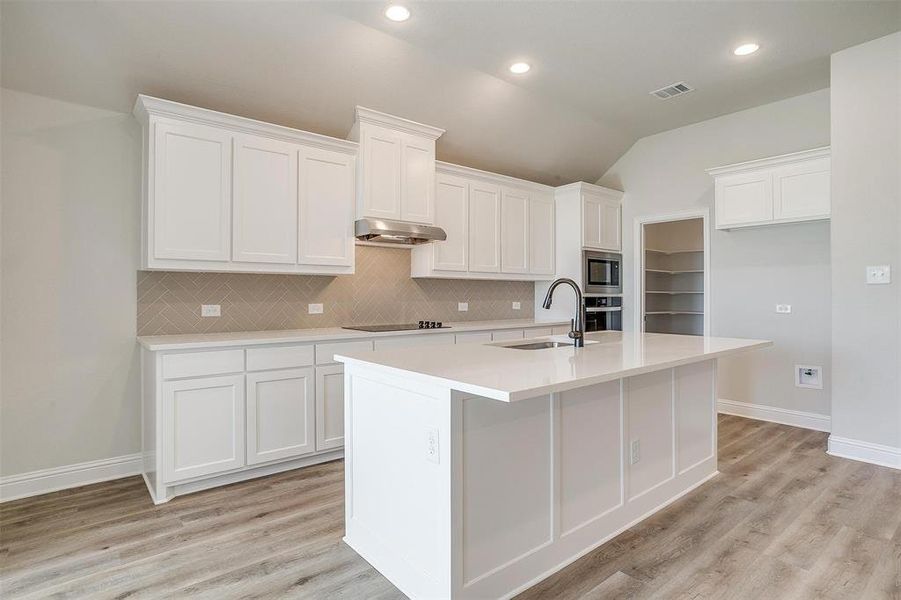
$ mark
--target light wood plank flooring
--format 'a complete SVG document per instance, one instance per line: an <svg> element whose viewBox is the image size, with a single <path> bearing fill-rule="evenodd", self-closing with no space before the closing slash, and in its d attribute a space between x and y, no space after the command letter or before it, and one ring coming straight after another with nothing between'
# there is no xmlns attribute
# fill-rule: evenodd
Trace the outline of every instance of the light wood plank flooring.
<svg viewBox="0 0 901 600"><path fill-rule="evenodd" d="M720 475L680 500L522 594L520 599L683 598L688 599L901 598L901 472L825 455L826 434L728 416L720 416ZM342 462L335 462L187 496L155 508L140 478L128 478L0 505L0 597L19 598L404 598L392 585L340 541L343 531Z"/></svg>

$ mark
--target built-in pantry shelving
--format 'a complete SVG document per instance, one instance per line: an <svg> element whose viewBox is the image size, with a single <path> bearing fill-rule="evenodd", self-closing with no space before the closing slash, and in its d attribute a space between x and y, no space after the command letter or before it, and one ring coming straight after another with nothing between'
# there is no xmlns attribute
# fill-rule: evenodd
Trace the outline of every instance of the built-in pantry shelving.
<svg viewBox="0 0 901 600"><path fill-rule="evenodd" d="M645 331L650 332L702 335L704 326L704 251L701 219L693 220L650 224L645 227L646 246L644 260L644 301Z"/></svg>

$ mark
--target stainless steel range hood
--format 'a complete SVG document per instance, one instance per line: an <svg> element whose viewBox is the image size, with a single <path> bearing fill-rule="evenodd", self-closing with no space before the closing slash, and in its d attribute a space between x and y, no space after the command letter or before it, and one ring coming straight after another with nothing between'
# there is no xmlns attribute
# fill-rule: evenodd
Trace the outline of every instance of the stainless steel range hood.
<svg viewBox="0 0 901 600"><path fill-rule="evenodd" d="M369 218L355 220L354 226L356 239L363 241L397 244L414 245L446 240L446 234L444 230L438 227L410 223L398 221Z"/></svg>

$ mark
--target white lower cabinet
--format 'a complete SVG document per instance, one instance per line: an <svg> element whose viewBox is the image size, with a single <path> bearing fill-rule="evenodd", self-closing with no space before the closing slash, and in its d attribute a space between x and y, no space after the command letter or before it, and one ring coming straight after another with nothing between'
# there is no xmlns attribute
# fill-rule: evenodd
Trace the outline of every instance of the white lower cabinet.
<svg viewBox="0 0 901 600"><path fill-rule="evenodd" d="M163 479L168 483L240 468L245 465L244 440L244 374L182 380L165 382L162 388L162 409Z"/></svg>
<svg viewBox="0 0 901 600"><path fill-rule="evenodd" d="M492 341L502 341L522 339L524 338L524 330L520 329L511 329L509 330L502 330L491 332Z"/></svg>
<svg viewBox="0 0 901 600"><path fill-rule="evenodd" d="M255 464L300 456L315 451L314 437L315 433L314 371L311 367L247 374L247 464Z"/></svg>
<svg viewBox="0 0 901 600"><path fill-rule="evenodd" d="M300 343L251 344L212 349L142 350L143 474L155 503L165 502L178 495L340 458L344 448L344 365L333 362L335 353L358 353L376 350L409 348L461 343L487 343L547 335L553 330L547 327L460 331L452 329L412 335Z"/></svg>
<svg viewBox="0 0 901 600"><path fill-rule="evenodd" d="M316 367L316 450L320 451L342 447L344 443L344 369L343 364L336 364Z"/></svg>

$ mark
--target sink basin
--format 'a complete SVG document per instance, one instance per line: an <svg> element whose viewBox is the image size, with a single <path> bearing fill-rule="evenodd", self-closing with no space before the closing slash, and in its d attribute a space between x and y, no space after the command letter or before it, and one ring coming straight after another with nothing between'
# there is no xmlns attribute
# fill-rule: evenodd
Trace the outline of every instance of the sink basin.
<svg viewBox="0 0 901 600"><path fill-rule="evenodd" d="M539 341L537 342L532 342L515 345L507 345L503 347L514 349L525 350L532 350L556 348L573 346L573 344L571 343L555 341Z"/></svg>

